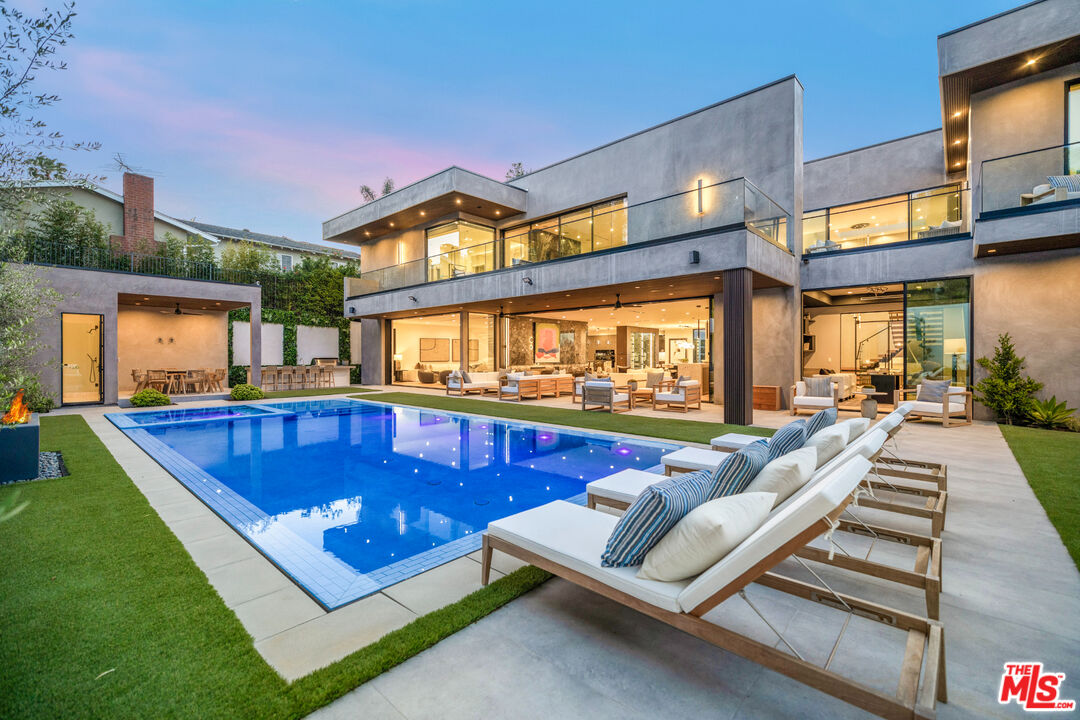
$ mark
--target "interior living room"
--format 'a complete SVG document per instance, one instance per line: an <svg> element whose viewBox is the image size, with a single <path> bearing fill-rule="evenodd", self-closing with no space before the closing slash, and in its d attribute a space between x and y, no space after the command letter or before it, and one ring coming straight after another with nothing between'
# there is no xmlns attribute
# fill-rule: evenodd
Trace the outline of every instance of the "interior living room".
<svg viewBox="0 0 1080 720"><path fill-rule="evenodd" d="M896 405L900 390L914 388L923 379L952 379L956 385L967 385L970 367L971 306L969 277L912 282L833 288L803 292L802 378L824 375L832 377L840 409L859 410L861 401L871 399L889 406ZM874 393L863 392L872 386Z"/></svg>

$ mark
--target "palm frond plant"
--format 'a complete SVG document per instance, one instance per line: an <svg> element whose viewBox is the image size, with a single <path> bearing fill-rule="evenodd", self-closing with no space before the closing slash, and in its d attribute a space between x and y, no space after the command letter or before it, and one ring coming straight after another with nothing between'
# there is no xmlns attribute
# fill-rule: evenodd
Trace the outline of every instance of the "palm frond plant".
<svg viewBox="0 0 1080 720"><path fill-rule="evenodd" d="M1029 412L1029 419L1034 426L1050 429L1055 429L1069 426L1069 422L1076 409L1067 407L1067 402L1057 402L1055 395L1048 400L1043 401L1035 400Z"/></svg>

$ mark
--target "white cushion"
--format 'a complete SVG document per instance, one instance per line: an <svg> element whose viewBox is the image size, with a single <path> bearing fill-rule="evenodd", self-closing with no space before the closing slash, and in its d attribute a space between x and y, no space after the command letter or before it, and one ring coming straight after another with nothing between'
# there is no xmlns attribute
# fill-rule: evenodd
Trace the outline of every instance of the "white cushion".
<svg viewBox="0 0 1080 720"><path fill-rule="evenodd" d="M796 396L793 400L795 406L800 407L828 408L834 406L834 402L831 398L806 396Z"/></svg>
<svg viewBox="0 0 1080 720"><path fill-rule="evenodd" d="M771 513L764 524L717 563L693 580L680 594L678 600L683 611L689 612L752 569L768 557L838 507L857 487L871 466L865 458L853 458L840 469L808 487L806 491Z"/></svg>
<svg viewBox="0 0 1080 720"><path fill-rule="evenodd" d="M702 449L691 447L685 447L661 457L661 463L667 466L697 470L715 470L727 457L730 453Z"/></svg>
<svg viewBox="0 0 1080 720"><path fill-rule="evenodd" d="M596 388L614 388L614 383L609 380L591 380L584 383L585 387Z"/></svg>
<svg viewBox="0 0 1080 720"><path fill-rule="evenodd" d="M820 430L807 440L804 447L811 447L817 450L817 467L820 467L841 452L848 443L849 431L841 426L834 425Z"/></svg>
<svg viewBox="0 0 1080 720"><path fill-rule="evenodd" d="M500 386L499 390L500 394L516 395L519 394L519 389L517 385L508 385L504 386Z"/></svg>
<svg viewBox="0 0 1080 720"><path fill-rule="evenodd" d="M765 520L774 504L775 494L766 492L746 492L706 502L695 508L677 523L646 555L637 578L670 582L688 578L697 575L715 564L754 532Z"/></svg>
<svg viewBox="0 0 1080 720"><path fill-rule="evenodd" d="M655 393L654 396L657 401L668 402L682 402L684 398L683 393L679 392L677 393Z"/></svg>
<svg viewBox="0 0 1080 720"><path fill-rule="evenodd" d="M939 402L915 401L910 403L911 407L911 411L917 414L924 414L941 415L943 405ZM952 402L949 403L949 415L964 415L966 412L966 407L964 403Z"/></svg>
<svg viewBox="0 0 1080 720"><path fill-rule="evenodd" d="M488 527L489 534L507 541L651 604L675 612L679 612L678 594L689 584L685 581L668 583L636 578L637 567L609 568L600 566L600 560L618 517L562 501L556 501L492 522Z"/></svg>
<svg viewBox="0 0 1080 720"><path fill-rule="evenodd" d="M691 387L700 385L700 382L697 380L685 380L677 383L677 385L681 387Z"/></svg>
<svg viewBox="0 0 1080 720"><path fill-rule="evenodd" d="M838 423L831 427L840 427L845 429L848 434L845 444L852 442L861 435L868 429L870 423L870 419L861 417L849 419Z"/></svg>
<svg viewBox="0 0 1080 720"><path fill-rule="evenodd" d="M739 449L763 438L760 436L743 434L739 433L728 433L713 438L709 441L711 446L719 446L727 448L732 448Z"/></svg>
<svg viewBox="0 0 1080 720"><path fill-rule="evenodd" d="M615 393L613 396L613 402L625 402L629 399L629 395L625 393Z"/></svg>
<svg viewBox="0 0 1080 720"><path fill-rule="evenodd" d="M767 464L750 483L745 489L743 493L759 492L775 494L774 506L780 504L808 482L816 469L818 456L817 449L813 447L803 447L776 458Z"/></svg>
<svg viewBox="0 0 1080 720"><path fill-rule="evenodd" d="M649 486L664 480L666 476L637 469L626 469L610 475L593 481L587 484L586 489L589 494L608 499L631 503Z"/></svg>

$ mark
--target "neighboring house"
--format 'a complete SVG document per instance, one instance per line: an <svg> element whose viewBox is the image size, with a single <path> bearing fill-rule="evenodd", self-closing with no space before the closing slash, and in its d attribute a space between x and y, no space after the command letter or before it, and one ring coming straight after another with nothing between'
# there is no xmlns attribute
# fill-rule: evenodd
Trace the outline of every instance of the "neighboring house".
<svg viewBox="0 0 1080 720"><path fill-rule="evenodd" d="M974 359L992 354L999 333L1009 332L1028 362L1027 371L1072 406L1080 402L1080 315L1074 312L1080 268L1080 34L1075 0L1040 0L942 35L937 39L943 128L804 163L803 154L803 85L793 75L506 182L452 167L323 223L323 239L362 246L362 277L346 280L344 316L363 319L363 382L438 385L448 371L540 367L578 374L587 368L629 371L657 366L702 380L709 400L723 402L727 422L749 423L756 388L764 398L779 388L788 407L792 385L803 375L834 372L845 397L864 384L909 386L934 377L969 386L981 376Z"/></svg>
<svg viewBox="0 0 1080 720"><path fill-rule="evenodd" d="M127 172L123 176L123 195L93 184L87 187L55 182L43 183L39 186L45 193L59 195L83 207L93 210L97 220L109 227L114 248L123 252L152 252L154 243L164 242L167 233L183 238L192 235L200 236L216 244L219 238L187 223L155 210L153 178Z"/></svg>
<svg viewBox="0 0 1080 720"><path fill-rule="evenodd" d="M360 253L299 241L283 236L277 236L258 233L245 229L239 229L199 222L189 221L188 224L204 233L211 234L220 240L215 250L216 256L220 259L221 251L233 244L244 242L250 242L265 246L274 251L283 271L290 271L306 257L328 257L334 265L341 266L350 261L359 262Z"/></svg>

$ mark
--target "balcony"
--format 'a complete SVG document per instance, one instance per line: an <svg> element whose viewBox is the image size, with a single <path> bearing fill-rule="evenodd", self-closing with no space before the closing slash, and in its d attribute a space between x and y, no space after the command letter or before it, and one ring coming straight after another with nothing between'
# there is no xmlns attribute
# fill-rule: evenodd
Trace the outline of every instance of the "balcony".
<svg viewBox="0 0 1080 720"><path fill-rule="evenodd" d="M560 217L560 221L538 221L520 229L508 231L501 239L366 272L359 278L346 278L346 296L350 298L435 282L594 253L611 252L639 244L729 229L744 228L786 252L789 214L746 179L739 178L719 183L702 185L689 190L630 205L613 204L610 210L576 218L570 213Z"/></svg>
<svg viewBox="0 0 1080 720"><path fill-rule="evenodd" d="M958 184L953 184L890 197L822 209L804 214L802 252L809 255L856 249L872 248L915 241L933 241L962 235L970 231L968 220L969 192Z"/></svg>
<svg viewBox="0 0 1080 720"><path fill-rule="evenodd" d="M1080 142L1016 154L983 161L981 169L980 210L975 237L975 252L978 257L997 253L1026 252L1076 246L1080 241Z"/></svg>

